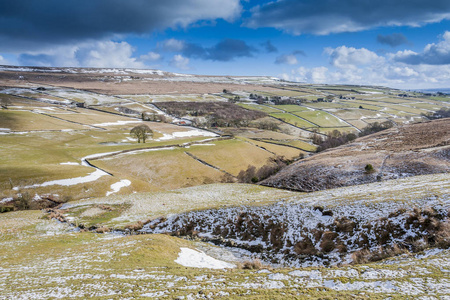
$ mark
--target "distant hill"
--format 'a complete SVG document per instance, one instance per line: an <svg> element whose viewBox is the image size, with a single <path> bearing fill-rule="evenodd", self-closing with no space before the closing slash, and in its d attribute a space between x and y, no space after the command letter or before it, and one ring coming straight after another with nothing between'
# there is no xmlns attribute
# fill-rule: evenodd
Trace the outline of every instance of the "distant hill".
<svg viewBox="0 0 450 300"><path fill-rule="evenodd" d="M347 186L384 180L419 175L450 172L450 118L392 128L375 134L360 138L349 144L325 151L291 165L281 171L275 175L265 180L260 184L268 186L308 192L338 187ZM369 173L364 168L370 163L374 169Z"/></svg>

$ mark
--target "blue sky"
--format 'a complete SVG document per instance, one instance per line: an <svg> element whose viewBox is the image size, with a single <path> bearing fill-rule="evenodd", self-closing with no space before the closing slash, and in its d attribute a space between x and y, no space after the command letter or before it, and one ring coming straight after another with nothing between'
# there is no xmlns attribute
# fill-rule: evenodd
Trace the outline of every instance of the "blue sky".
<svg viewBox="0 0 450 300"><path fill-rule="evenodd" d="M0 0L0 64L36 66L154 68L175 72L210 75L267 75L300 82L380 85L408 89L450 87L450 0L290 0L266 1L245 0L52 0Z"/></svg>

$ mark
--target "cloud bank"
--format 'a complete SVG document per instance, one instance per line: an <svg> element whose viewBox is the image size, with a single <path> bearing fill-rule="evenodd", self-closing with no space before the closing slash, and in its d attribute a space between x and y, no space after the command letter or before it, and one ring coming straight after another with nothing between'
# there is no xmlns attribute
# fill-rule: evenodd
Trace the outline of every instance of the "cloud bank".
<svg viewBox="0 0 450 300"><path fill-rule="evenodd" d="M400 51L396 53L389 53L384 56L381 56L374 52L364 48L356 48L344 46L333 48L325 48L324 55L328 56L329 62L329 67L323 66L310 68L300 67L292 70L290 74L286 73L280 75L283 79L301 82L318 83L352 84L367 85L376 85L415 89L419 88L438 87L447 86L450 81L450 32L444 32L441 42L428 44L421 53L416 53L410 50Z"/></svg>
<svg viewBox="0 0 450 300"><path fill-rule="evenodd" d="M450 64L450 31L446 31L442 37L442 41L436 43L428 44L424 49L422 53L417 53L413 51L409 50L401 51L397 52L393 57L395 61L400 62L407 64L414 65L424 64L431 65L445 65Z"/></svg>
<svg viewBox="0 0 450 300"><path fill-rule="evenodd" d="M57 44L62 45L97 39L109 39L114 36L125 34L146 34L158 30L180 27L184 28L200 20L215 20L221 18L229 21L240 15L242 9L239 0L135 0L131 1L115 0L47 0L43 1L29 0L0 1L0 52L25 51L33 47L42 48Z"/></svg>
<svg viewBox="0 0 450 300"><path fill-rule="evenodd" d="M180 52L184 57L216 61L223 61L221 62L231 61L239 57L252 57L257 50L253 47L248 45L245 41L234 39L225 39L211 47L206 47L196 44L174 39L170 39L162 42L159 46L163 51L176 52Z"/></svg>
<svg viewBox="0 0 450 300"><path fill-rule="evenodd" d="M251 28L272 27L295 35L306 34L326 35L331 33L354 32L382 26L418 26L428 23L438 22L445 19L450 19L450 0L380 0L376 1L366 0L301 0L280 0L257 6L252 9L250 18L246 21L245 25Z"/></svg>

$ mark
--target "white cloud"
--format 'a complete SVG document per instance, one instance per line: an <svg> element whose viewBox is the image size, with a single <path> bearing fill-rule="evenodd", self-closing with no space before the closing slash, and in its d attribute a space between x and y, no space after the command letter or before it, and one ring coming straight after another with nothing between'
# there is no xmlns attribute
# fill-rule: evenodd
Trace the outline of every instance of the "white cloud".
<svg viewBox="0 0 450 300"><path fill-rule="evenodd" d="M166 40L158 44L158 46L163 48L166 51L178 52L182 51L185 47L185 43L184 41L171 38L171 39Z"/></svg>
<svg viewBox="0 0 450 300"><path fill-rule="evenodd" d="M49 50L41 52L30 52L24 53L19 56L19 60L22 65L49 66L93 67L101 68L105 67L128 68L145 68L146 66L141 60L133 56L134 48L126 42L101 41L91 42L87 42L76 45L55 47Z"/></svg>
<svg viewBox="0 0 450 300"><path fill-rule="evenodd" d="M147 54L143 55L140 56L140 60L144 61L148 61L153 62L160 61L162 58L161 54L154 52L148 52Z"/></svg>
<svg viewBox="0 0 450 300"><path fill-rule="evenodd" d="M311 68L309 69L304 67L300 67L293 72L294 78L295 76L296 81L312 83L327 83L328 81L328 68L321 66L323 67L319 67Z"/></svg>
<svg viewBox="0 0 450 300"><path fill-rule="evenodd" d="M188 70L189 68L189 58L184 57L181 55L177 54L176 56L175 54L170 63L171 66L184 70Z"/></svg>
<svg viewBox="0 0 450 300"><path fill-rule="evenodd" d="M311 68L301 67L292 70L291 74L284 73L280 75L283 79L311 83L351 84L364 85L378 85L406 89L413 89L443 87L448 87L450 80L450 64L444 64L440 65L432 64L408 64L401 62L400 58L415 55L421 55L409 50L394 53L387 53L384 57L377 54L364 48L354 48L345 46L341 46L336 48L329 48L325 49L324 54L328 55L330 60L330 67L320 66ZM450 33L446 32L443 36L443 41L436 44L431 44L425 48L424 53L428 50L437 53L445 54L447 49L445 44L450 38Z"/></svg>
<svg viewBox="0 0 450 300"><path fill-rule="evenodd" d="M7 60L2 56L0 54L0 65L8 65L10 64L8 60Z"/></svg>
<svg viewBox="0 0 450 300"><path fill-rule="evenodd" d="M377 63L382 63L384 59L373 52L367 49L363 48L358 49L351 47L341 46L334 49L330 48L325 48L325 53L330 56L330 60L332 65L339 68L356 68L357 66L366 65Z"/></svg>
<svg viewBox="0 0 450 300"><path fill-rule="evenodd" d="M106 41L104 42L97 42L91 45L83 47L77 50L75 54L80 66L98 67L99 68L107 67L128 68L144 68L145 66L143 63L132 56L134 51L131 45L126 42L120 42Z"/></svg>

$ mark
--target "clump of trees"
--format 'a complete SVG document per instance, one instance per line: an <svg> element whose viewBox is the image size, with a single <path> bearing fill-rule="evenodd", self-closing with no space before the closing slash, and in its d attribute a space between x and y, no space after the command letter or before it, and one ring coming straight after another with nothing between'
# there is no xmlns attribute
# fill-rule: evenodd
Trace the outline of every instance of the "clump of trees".
<svg viewBox="0 0 450 300"><path fill-rule="evenodd" d="M131 129L130 134L133 137L138 139L138 143L140 143L142 139L143 143L145 143L146 139L149 137L153 137L153 132L147 125L143 124L136 126L135 127Z"/></svg>
<svg viewBox="0 0 450 300"><path fill-rule="evenodd" d="M179 117L184 117L186 116L195 117L194 122L197 126L212 127L245 127L249 126L250 122L257 119L268 116L266 113L257 111L249 110L241 107L233 103L217 102L191 102L187 103L179 102L162 102L157 104L159 108L171 115Z"/></svg>
<svg viewBox="0 0 450 300"><path fill-rule="evenodd" d="M436 119L445 118L449 118L450 116L450 108L442 108L437 111L432 113L422 114L422 115L431 120Z"/></svg>
<svg viewBox="0 0 450 300"><path fill-rule="evenodd" d="M385 121L385 122L378 123L380 122L375 122L370 124L364 128L363 128L359 134L360 137L375 133L381 131L388 129L393 127L393 123L390 121Z"/></svg>
<svg viewBox="0 0 450 300"><path fill-rule="evenodd" d="M269 158L268 163L258 169L255 166L249 165L247 169L240 171L237 177L239 182L246 183L256 183L265 179L275 174L283 168L288 165L292 162L283 156L277 156L273 158Z"/></svg>
<svg viewBox="0 0 450 300"><path fill-rule="evenodd" d="M319 145L317 149L318 152L323 151L327 149L337 147L341 145L345 144L354 140L357 138L357 135L353 133L341 133L341 132L337 130L333 130L332 132L327 134L327 136L323 141L317 134L314 139L314 135L313 137L313 142L318 144Z"/></svg>
<svg viewBox="0 0 450 300"><path fill-rule="evenodd" d="M276 131L280 130L278 123L272 121L266 120L259 122L256 125L257 128L260 129L265 130Z"/></svg>

